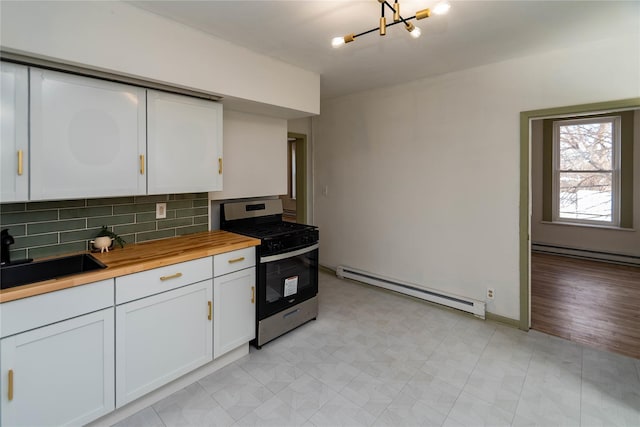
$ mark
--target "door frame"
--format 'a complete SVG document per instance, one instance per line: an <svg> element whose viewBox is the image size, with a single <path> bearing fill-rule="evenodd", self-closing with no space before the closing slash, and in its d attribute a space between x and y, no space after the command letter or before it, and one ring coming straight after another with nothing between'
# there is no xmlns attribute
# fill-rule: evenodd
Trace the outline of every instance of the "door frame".
<svg viewBox="0 0 640 427"><path fill-rule="evenodd" d="M287 138L295 138L296 148L296 221L303 224L307 223L307 141L307 135L299 133L289 132L288 131Z"/></svg>
<svg viewBox="0 0 640 427"><path fill-rule="evenodd" d="M520 297L520 312L519 329L528 331L531 325L530 300L531 293L530 282L530 257L531 253L530 236L530 224L532 208L531 204L531 121L554 116L589 114L614 110L640 108L640 97L610 101L526 111L520 113L520 178L519 219L519 267Z"/></svg>

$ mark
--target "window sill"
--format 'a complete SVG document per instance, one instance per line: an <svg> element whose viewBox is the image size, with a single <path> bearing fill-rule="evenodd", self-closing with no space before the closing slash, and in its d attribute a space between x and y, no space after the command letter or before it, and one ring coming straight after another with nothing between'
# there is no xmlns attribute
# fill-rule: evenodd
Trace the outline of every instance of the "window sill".
<svg viewBox="0 0 640 427"><path fill-rule="evenodd" d="M575 227L588 228L610 230L614 231L633 232L637 231L633 228L625 228L617 226L612 226L592 224L576 223L571 222L551 221L540 221L541 224L550 225L566 226Z"/></svg>

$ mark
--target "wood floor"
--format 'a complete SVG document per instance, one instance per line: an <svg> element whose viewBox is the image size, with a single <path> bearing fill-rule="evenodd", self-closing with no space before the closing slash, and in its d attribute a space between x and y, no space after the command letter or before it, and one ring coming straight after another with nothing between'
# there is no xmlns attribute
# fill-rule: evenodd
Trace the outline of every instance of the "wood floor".
<svg viewBox="0 0 640 427"><path fill-rule="evenodd" d="M532 253L531 266L531 303L532 329L568 339L572 341L634 357L640 359L640 268L538 253Z"/></svg>

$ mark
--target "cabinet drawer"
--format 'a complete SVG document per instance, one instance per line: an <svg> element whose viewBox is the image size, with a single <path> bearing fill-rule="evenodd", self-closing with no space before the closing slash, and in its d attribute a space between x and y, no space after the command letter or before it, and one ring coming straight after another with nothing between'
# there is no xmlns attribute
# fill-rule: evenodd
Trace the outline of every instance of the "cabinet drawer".
<svg viewBox="0 0 640 427"><path fill-rule="evenodd" d="M114 301L113 278L89 284L4 303L0 307L0 336L4 337L57 322L112 306Z"/></svg>
<svg viewBox="0 0 640 427"><path fill-rule="evenodd" d="M227 274L236 271L251 267L255 267L255 247L251 247L213 256L214 258L214 273L215 277Z"/></svg>
<svg viewBox="0 0 640 427"><path fill-rule="evenodd" d="M166 266L142 272L116 278L115 295L116 304L120 304L162 292L205 280L213 278L211 257L207 257L194 260Z"/></svg>

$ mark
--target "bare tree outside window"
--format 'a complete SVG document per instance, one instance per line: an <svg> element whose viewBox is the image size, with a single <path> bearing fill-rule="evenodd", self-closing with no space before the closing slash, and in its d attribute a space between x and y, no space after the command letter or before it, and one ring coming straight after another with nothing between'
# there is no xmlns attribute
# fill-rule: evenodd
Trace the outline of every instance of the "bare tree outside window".
<svg viewBox="0 0 640 427"><path fill-rule="evenodd" d="M619 119L612 117L582 120L560 121L554 123L554 151L556 155L555 165L556 191L556 219L584 222L601 222L611 224L615 223L617 184L616 162L617 158L616 123L619 127Z"/></svg>

